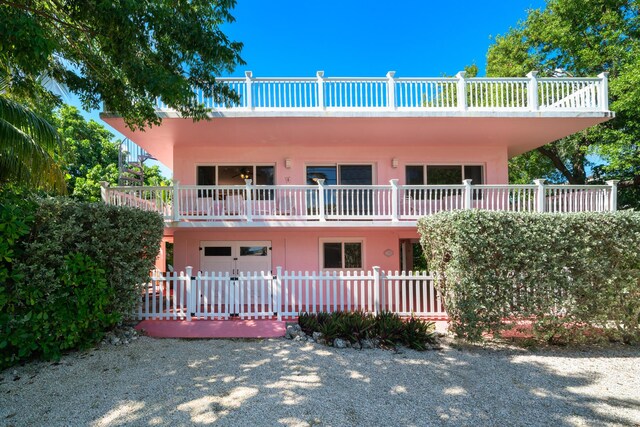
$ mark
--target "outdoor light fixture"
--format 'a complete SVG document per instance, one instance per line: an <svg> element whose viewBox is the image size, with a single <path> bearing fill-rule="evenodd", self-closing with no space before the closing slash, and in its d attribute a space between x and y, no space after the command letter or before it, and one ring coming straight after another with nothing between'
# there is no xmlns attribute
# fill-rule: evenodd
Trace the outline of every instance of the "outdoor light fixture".
<svg viewBox="0 0 640 427"><path fill-rule="evenodd" d="M394 168L398 168L399 164L399 162L397 158L392 158L391 163L392 167Z"/></svg>
<svg viewBox="0 0 640 427"><path fill-rule="evenodd" d="M289 158L285 158L285 168L290 169L292 165L292 160Z"/></svg>

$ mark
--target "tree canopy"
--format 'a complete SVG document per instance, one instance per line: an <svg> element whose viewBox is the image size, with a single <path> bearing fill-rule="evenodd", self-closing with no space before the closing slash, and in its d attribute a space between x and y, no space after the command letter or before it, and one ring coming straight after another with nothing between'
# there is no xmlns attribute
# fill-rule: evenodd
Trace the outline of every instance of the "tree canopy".
<svg viewBox="0 0 640 427"><path fill-rule="evenodd" d="M0 61L2 70L13 83L12 91L30 94L43 90L38 78L45 76L58 82L78 95L85 109L97 109L103 101L109 111L121 115L131 128L140 129L161 122L153 110L157 97L186 117L201 119L206 117L207 109L193 95L194 88L218 100L234 100L238 96L214 78L232 70L243 62L239 54L243 44L230 40L219 27L234 20L229 11L235 6L235 0L142 0L130 1L82 0L0 0L0 32L4 40L0 44Z"/></svg>
<svg viewBox="0 0 640 427"><path fill-rule="evenodd" d="M545 177L555 181L564 181L574 184L582 184L591 179L621 179L621 206L640 206L640 110L640 2L636 0L548 0L545 9L529 11L526 20L496 38L487 55L487 76L521 76L532 70L540 71L540 76L568 75L579 76L593 76L605 71L609 73L610 85L610 109L616 112L616 118L604 124L593 127L513 159L510 166L510 177L513 182L529 181L533 178ZM594 164L594 159L603 160L603 165ZM588 170L593 170L593 176L588 178Z"/></svg>

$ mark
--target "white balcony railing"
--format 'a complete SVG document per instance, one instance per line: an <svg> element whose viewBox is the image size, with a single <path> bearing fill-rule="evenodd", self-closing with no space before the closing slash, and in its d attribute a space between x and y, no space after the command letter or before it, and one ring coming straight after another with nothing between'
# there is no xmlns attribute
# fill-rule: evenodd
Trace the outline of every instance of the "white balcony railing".
<svg viewBox="0 0 640 427"><path fill-rule="evenodd" d="M391 180L389 185L324 185L323 180L318 180L318 185L252 185L251 180L247 180L246 186L184 186L176 183L171 187L113 187L103 184L102 195L104 202L112 205L133 207L162 214L167 221L206 221L211 222L236 221L245 223L279 221L323 223L329 221L333 224L349 221L370 221L380 223L414 222L420 217L443 211L462 209L479 209L501 211L534 212L599 212L616 210L617 181L608 181L606 185L545 185L543 180L538 180L532 185L472 185L469 179L458 185L399 185L397 180Z"/></svg>
<svg viewBox="0 0 640 427"><path fill-rule="evenodd" d="M229 86L239 97L239 102L232 104L218 102L204 95L202 90L194 90L197 101L212 110L246 112L256 111L285 112L340 111L412 111L417 112L440 111L469 111L524 112L528 111L567 112L608 112L608 84L607 73L602 73L595 78L538 78L535 71L522 78L467 78L463 71L450 78L395 78L395 72L391 71L384 78L338 78L324 77L324 72L318 71L315 78L254 78L251 72L246 72L245 78L217 78L218 83ZM171 107L158 98L156 108L162 112L173 112Z"/></svg>

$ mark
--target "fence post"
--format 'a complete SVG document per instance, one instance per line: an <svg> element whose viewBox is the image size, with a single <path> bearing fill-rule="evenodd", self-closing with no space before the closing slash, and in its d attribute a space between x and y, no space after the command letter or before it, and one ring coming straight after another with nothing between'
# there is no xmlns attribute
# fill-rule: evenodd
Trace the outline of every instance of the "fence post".
<svg viewBox="0 0 640 427"><path fill-rule="evenodd" d="M531 111L536 111L539 109L538 98L538 82L537 77L538 71L534 71L532 70L525 76L529 78L527 88L528 102L528 106Z"/></svg>
<svg viewBox="0 0 640 427"><path fill-rule="evenodd" d="M245 71L246 96L246 105L249 109L253 111L255 108L252 98L252 81L253 83L252 71Z"/></svg>
<svg viewBox="0 0 640 427"><path fill-rule="evenodd" d="M325 192L324 185L325 179L317 179L316 181L318 185L318 205L319 221L326 222L325 201Z"/></svg>
<svg viewBox="0 0 640 427"><path fill-rule="evenodd" d="M468 210L472 208L472 185L471 187L472 180L470 179L466 179L462 181L465 187L464 190L464 210Z"/></svg>
<svg viewBox="0 0 640 427"><path fill-rule="evenodd" d="M173 180L173 194L172 198L173 204L173 221L177 221L176 222L180 221L180 213L179 198L180 200L179 193L179 181L177 180Z"/></svg>
<svg viewBox="0 0 640 427"><path fill-rule="evenodd" d="M101 191L101 197L103 201L105 204L109 204L109 183L105 181L100 181Z"/></svg>
<svg viewBox="0 0 640 427"><path fill-rule="evenodd" d="M604 72L597 75L597 77L601 79L600 84L600 89L598 93L599 97L598 101L601 111L608 111L609 107L608 102L609 102L608 97L608 78L609 72Z"/></svg>
<svg viewBox="0 0 640 427"><path fill-rule="evenodd" d="M397 108L395 97L395 78L394 80L395 71L389 71L386 76L387 78L387 107L391 110L396 110Z"/></svg>
<svg viewBox="0 0 640 427"><path fill-rule="evenodd" d="M191 279L192 275L192 266L185 266L186 276L185 284L186 290L186 302L187 302L186 306L187 310L186 315L186 320L191 322L191 315L195 312L194 308L195 304L192 298L196 296L192 289L192 283Z"/></svg>
<svg viewBox="0 0 640 427"><path fill-rule="evenodd" d="M399 222L398 212L399 196L398 179L391 179L390 181L392 193L391 194L391 216L392 222Z"/></svg>
<svg viewBox="0 0 640 427"><path fill-rule="evenodd" d="M316 75L317 77L317 92L318 108L321 110L326 110L326 107L324 97L324 71L317 71Z"/></svg>
<svg viewBox="0 0 640 427"><path fill-rule="evenodd" d="M614 213L617 209L617 186L619 182L619 180L610 180L605 182L610 186L609 203L609 210Z"/></svg>
<svg viewBox="0 0 640 427"><path fill-rule="evenodd" d="M461 71L456 74L457 82L457 106L459 110L465 111L467 110L466 93L466 83L465 79L466 73L465 71Z"/></svg>
<svg viewBox="0 0 640 427"><path fill-rule="evenodd" d="M534 183L537 187L537 202L536 204L537 208L537 212L545 212L545 188L544 184L546 180L544 179L537 179L533 181L535 182Z"/></svg>
<svg viewBox="0 0 640 427"><path fill-rule="evenodd" d="M373 282L374 304L374 315L377 315L379 311L379 305L380 287L382 283L380 273L380 266L374 266L373 268L374 284Z"/></svg>
<svg viewBox="0 0 640 427"><path fill-rule="evenodd" d="M247 222L253 222L252 201L253 197L252 190L252 179L245 179L246 186L245 189L245 209Z"/></svg>
<svg viewBox="0 0 640 427"><path fill-rule="evenodd" d="M277 320L280 321L282 320L282 302L281 298L282 280L282 267L278 266L276 269L276 276L274 285L275 301L277 313Z"/></svg>

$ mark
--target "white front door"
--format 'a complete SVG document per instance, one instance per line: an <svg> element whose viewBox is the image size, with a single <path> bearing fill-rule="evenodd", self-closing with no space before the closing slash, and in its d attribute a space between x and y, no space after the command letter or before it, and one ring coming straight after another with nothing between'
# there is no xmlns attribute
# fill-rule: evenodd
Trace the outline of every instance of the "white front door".
<svg viewBox="0 0 640 427"><path fill-rule="evenodd" d="M224 273L228 272L233 277L237 277L240 273L257 272L263 271L266 273L271 271L271 241L201 241L200 246L201 259L200 266L200 270L204 272L217 272Z"/></svg>

